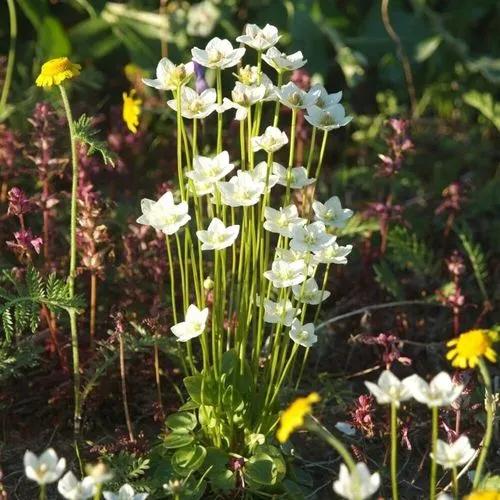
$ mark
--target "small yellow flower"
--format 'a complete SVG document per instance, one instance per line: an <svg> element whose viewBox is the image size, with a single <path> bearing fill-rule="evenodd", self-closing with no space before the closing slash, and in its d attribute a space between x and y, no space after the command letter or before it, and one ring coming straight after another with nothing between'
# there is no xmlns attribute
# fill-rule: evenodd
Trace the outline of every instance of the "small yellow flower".
<svg viewBox="0 0 500 500"><path fill-rule="evenodd" d="M464 500L500 500L500 493L499 491L489 490L477 490L468 495L469 496L464 497Z"/></svg>
<svg viewBox="0 0 500 500"><path fill-rule="evenodd" d="M80 74L81 66L73 63L66 57L61 57L59 58L51 59L42 65L41 71L36 80L36 85L43 87L50 87L54 85L59 85L63 80L70 79Z"/></svg>
<svg viewBox="0 0 500 500"><path fill-rule="evenodd" d="M144 73L142 69L137 65L133 63L128 63L124 68L124 73L126 77L131 83L135 83L137 80L141 80L141 79L144 75Z"/></svg>
<svg viewBox="0 0 500 500"><path fill-rule="evenodd" d="M498 333L492 330L480 329L475 329L461 334L459 337L448 342L446 346L453 347L447 354L446 358L452 361L452 365L459 368L464 369L468 366L473 369L477 364L479 360L483 356L492 362L496 362L497 355L491 345L498 340Z"/></svg>
<svg viewBox="0 0 500 500"><path fill-rule="evenodd" d="M305 397L298 398L282 413L280 420L280 427L278 430L276 435L279 442L283 443L287 441L292 433L299 428L303 426L305 417L311 413L312 405L320 401L320 396L314 392Z"/></svg>
<svg viewBox="0 0 500 500"><path fill-rule="evenodd" d="M139 117L141 113L141 108L142 100L135 97L135 90L131 90L129 94L123 92L123 104L122 117L128 128L131 132L136 133L137 131L137 127L139 124Z"/></svg>

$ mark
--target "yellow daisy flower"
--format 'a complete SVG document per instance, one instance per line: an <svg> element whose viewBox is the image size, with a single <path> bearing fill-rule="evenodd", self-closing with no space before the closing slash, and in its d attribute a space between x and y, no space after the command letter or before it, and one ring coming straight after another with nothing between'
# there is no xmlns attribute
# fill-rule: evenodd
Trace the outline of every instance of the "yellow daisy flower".
<svg viewBox="0 0 500 500"><path fill-rule="evenodd" d="M500 500L500 492L492 490L485 490L479 491L480 490L473 492L464 498L464 500Z"/></svg>
<svg viewBox="0 0 500 500"><path fill-rule="evenodd" d="M491 362L496 362L497 356L492 344L498 340L498 333L492 330L480 329L475 329L461 334L459 337L448 342L446 346L453 347L447 354L446 358L451 361L453 366L463 369L468 367L473 368L477 365L479 359L483 356Z"/></svg>
<svg viewBox="0 0 500 500"><path fill-rule="evenodd" d="M42 65L41 71L36 80L36 85L43 87L50 87L54 85L59 85L63 80L70 79L80 74L81 66L73 63L66 57L61 57L59 58L51 59Z"/></svg>
<svg viewBox="0 0 500 500"><path fill-rule="evenodd" d="M123 92L123 105L122 116L124 121L128 128L131 132L136 133L137 131L137 127L139 124L139 117L141 113L141 108L142 100L135 97L135 90L131 90L129 94Z"/></svg>
<svg viewBox="0 0 500 500"><path fill-rule="evenodd" d="M314 392L305 397L298 398L282 413L280 420L280 427L278 430L276 435L279 442L283 443L287 441L292 433L299 428L303 426L305 417L311 413L312 405L320 401L320 396Z"/></svg>

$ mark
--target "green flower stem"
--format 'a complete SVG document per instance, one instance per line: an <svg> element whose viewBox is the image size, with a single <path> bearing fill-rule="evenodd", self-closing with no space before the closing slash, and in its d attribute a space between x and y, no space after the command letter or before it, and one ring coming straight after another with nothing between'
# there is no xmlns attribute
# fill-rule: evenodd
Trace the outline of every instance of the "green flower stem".
<svg viewBox="0 0 500 500"><path fill-rule="evenodd" d="M8 9L9 11L10 33L10 42L7 63L4 83L0 100L0 113L3 112L7 103L13 74L15 59L17 32L17 17L16 13L15 0L7 0Z"/></svg>
<svg viewBox="0 0 500 500"><path fill-rule="evenodd" d="M292 108L292 116L290 136L290 144L288 165L287 174L287 181L285 197L284 206L288 206L287 205L290 199L291 189L291 180L292 174L291 174L294 162L295 147L296 129L297 114L298 110L296 108Z"/></svg>
<svg viewBox="0 0 500 500"><path fill-rule="evenodd" d="M223 114L218 112L217 115L217 155L222 151L222 138L223 118ZM216 82L217 100L217 104L220 105L222 104L222 84L221 69L217 67L216 72Z"/></svg>
<svg viewBox="0 0 500 500"><path fill-rule="evenodd" d="M58 85L66 115L70 137L72 166L71 204L70 225L70 261L68 281L69 291L70 298L74 298L75 292L76 265L77 255L76 230L77 220L77 194L78 172L78 161L76 151L76 138L74 124L71 109L66 91L62 85ZM75 434L79 434L80 430L81 418L80 384L80 376L78 334L76 313L73 308L70 312L69 310L73 364L74 406L74 430Z"/></svg>
<svg viewBox="0 0 500 500"><path fill-rule="evenodd" d="M395 403L392 403L391 406L391 476L392 496L392 500L397 500L398 498L397 467L397 407Z"/></svg>
<svg viewBox="0 0 500 500"><path fill-rule="evenodd" d="M184 202L185 199L185 192L183 172L182 163L182 127L181 104L181 87L179 84L175 92L176 105L177 109L176 112L177 134L177 167L181 197Z"/></svg>
<svg viewBox="0 0 500 500"><path fill-rule="evenodd" d="M483 444L479 456L473 482L473 489L477 488L482 478L483 470L487 456L489 447L491 443L493 435L493 428L495 413L495 399L492 390L491 378L488 369L484 360L480 358L478 365L485 387L486 426Z"/></svg>
<svg viewBox="0 0 500 500"><path fill-rule="evenodd" d="M274 393L269 402L268 408L271 408L276 399L279 394L281 388L286 377L290 371L290 368L295 360L296 354L298 350L299 344L294 343L291 353L285 366L283 370L281 370L281 375L279 379L274 387ZM283 359L285 356L283 352Z"/></svg>
<svg viewBox="0 0 500 500"><path fill-rule="evenodd" d="M194 162L194 158L198 155L198 148L197 144L198 138L197 140L198 135L197 133L198 129L197 124L198 126L198 121L195 117L193 120L192 131L192 152L193 160Z"/></svg>
<svg viewBox="0 0 500 500"><path fill-rule="evenodd" d="M307 167L306 168L307 173L307 177L309 177L311 167L315 149L316 144L316 140L317 128L313 126L313 129L311 137L311 143L308 155Z"/></svg>
<svg viewBox="0 0 500 500"><path fill-rule="evenodd" d="M44 485L43 483L41 486L40 484L39 495L39 500L47 500L46 487L45 483Z"/></svg>
<svg viewBox="0 0 500 500"><path fill-rule="evenodd" d="M279 99L278 99L275 104L274 115L273 122L273 126L276 127L278 126L279 118L280 103ZM277 88L280 88L282 86L283 78L283 74L280 70L278 73L277 85L276 83Z"/></svg>
<svg viewBox="0 0 500 500"><path fill-rule="evenodd" d="M175 286L175 277L170 239L167 234L165 238L166 243L168 262L169 266L170 280L170 290L171 302L173 311L173 315L174 323L177 324L178 320L176 302L175 297L176 299Z"/></svg>
<svg viewBox="0 0 500 500"><path fill-rule="evenodd" d="M453 496L455 500L459 500L459 494L458 481L457 468L453 466L452 471L452 482Z"/></svg>
<svg viewBox="0 0 500 500"><path fill-rule="evenodd" d="M436 453L438 434L438 407L432 407L432 431L431 440L432 452L431 463L430 486L430 500L435 500L436 496L436 484L437 470Z"/></svg>
<svg viewBox="0 0 500 500"><path fill-rule="evenodd" d="M239 127L240 133L240 149L241 165L241 169L245 171L246 165L246 155L245 134L245 120L242 120L238 123L240 123Z"/></svg>

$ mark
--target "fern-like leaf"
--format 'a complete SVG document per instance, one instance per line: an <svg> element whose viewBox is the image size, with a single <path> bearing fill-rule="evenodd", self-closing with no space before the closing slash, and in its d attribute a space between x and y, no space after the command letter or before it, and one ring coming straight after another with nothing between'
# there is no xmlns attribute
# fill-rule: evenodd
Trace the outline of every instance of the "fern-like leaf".
<svg viewBox="0 0 500 500"><path fill-rule="evenodd" d="M94 128L92 124L92 118L84 114L75 122L75 133L77 140L88 145L88 156L96 153L100 155L105 164L110 164L114 167L114 154L109 149L106 142L102 141L97 138L99 131Z"/></svg>

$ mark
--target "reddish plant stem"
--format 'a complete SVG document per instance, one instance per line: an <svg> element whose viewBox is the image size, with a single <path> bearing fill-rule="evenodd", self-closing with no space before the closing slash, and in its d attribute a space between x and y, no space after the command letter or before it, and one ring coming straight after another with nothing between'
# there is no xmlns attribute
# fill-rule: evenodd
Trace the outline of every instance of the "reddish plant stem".
<svg viewBox="0 0 500 500"><path fill-rule="evenodd" d="M93 350L94 346L95 334L96 320L97 298L97 277L95 273L91 271L90 282L90 332L89 330L90 338L90 349Z"/></svg>
<svg viewBox="0 0 500 500"><path fill-rule="evenodd" d="M119 342L120 374L122 394L122 398L124 409L125 418L130 440L131 442L135 442L135 439L133 431L132 424L129 411L127 394L126 381L125 356L125 349L124 345L123 334L119 332L118 336Z"/></svg>

